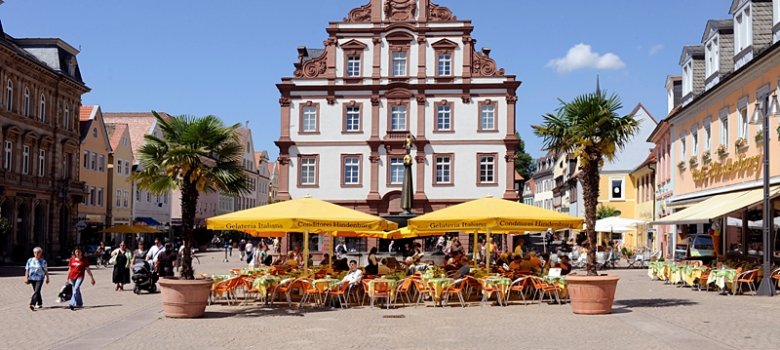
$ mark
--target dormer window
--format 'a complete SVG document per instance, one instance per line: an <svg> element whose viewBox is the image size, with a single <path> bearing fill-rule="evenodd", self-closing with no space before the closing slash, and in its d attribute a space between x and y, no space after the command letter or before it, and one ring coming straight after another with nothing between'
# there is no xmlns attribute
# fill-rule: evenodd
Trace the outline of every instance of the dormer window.
<svg viewBox="0 0 780 350"><path fill-rule="evenodd" d="M705 76L709 77L719 71L719 54L718 37L716 36L709 41L706 46L705 51L706 58L705 59Z"/></svg>
<svg viewBox="0 0 780 350"><path fill-rule="evenodd" d="M682 92L682 96L685 96L692 92L693 88L693 67L692 60L688 60L683 67L683 75Z"/></svg>
<svg viewBox="0 0 780 350"><path fill-rule="evenodd" d="M746 7L745 9L737 13L734 20L735 44L735 55L752 45L752 25L750 7Z"/></svg>

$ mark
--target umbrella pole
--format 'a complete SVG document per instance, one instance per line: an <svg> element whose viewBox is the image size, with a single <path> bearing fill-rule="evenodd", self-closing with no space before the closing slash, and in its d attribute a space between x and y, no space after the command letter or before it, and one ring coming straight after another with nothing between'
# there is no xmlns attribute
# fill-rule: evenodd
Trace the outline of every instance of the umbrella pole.
<svg viewBox="0 0 780 350"><path fill-rule="evenodd" d="M473 258L475 267L479 266L478 265L478 239L478 231L476 230L474 231L473 248Z"/></svg>
<svg viewBox="0 0 780 350"><path fill-rule="evenodd" d="M305 228L304 232L303 253L304 265L304 269L308 269L308 265L309 247L309 230Z"/></svg>
<svg viewBox="0 0 780 350"><path fill-rule="evenodd" d="M490 257L492 252L490 251L492 246L490 243L490 237L491 233L490 228L486 228L486 257L485 255L486 262L486 269L489 274L490 270Z"/></svg>

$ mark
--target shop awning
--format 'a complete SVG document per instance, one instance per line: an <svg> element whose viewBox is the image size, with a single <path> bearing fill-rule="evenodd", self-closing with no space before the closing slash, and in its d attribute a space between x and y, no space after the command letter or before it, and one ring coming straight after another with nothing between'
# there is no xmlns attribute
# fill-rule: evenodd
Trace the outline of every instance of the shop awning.
<svg viewBox="0 0 780 350"><path fill-rule="evenodd" d="M137 222L142 222L150 226L159 226L162 224L159 222L151 217L136 217L135 220Z"/></svg>
<svg viewBox="0 0 780 350"><path fill-rule="evenodd" d="M710 220L749 206L757 204L763 200L763 188L754 189L718 195L712 197L702 202L693 205L679 212L674 213L666 217L650 223L654 225L677 224L690 224L709 223ZM770 189L770 197L774 197L780 194L780 186L775 186Z"/></svg>

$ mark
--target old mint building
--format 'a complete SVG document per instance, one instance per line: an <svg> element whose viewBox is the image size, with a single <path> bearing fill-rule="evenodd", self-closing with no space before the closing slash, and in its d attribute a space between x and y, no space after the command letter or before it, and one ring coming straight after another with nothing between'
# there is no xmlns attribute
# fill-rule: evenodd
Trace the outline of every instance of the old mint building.
<svg viewBox="0 0 780 350"><path fill-rule="evenodd" d="M82 159L80 171L80 178L86 185L86 194L79 206L79 221L83 223L79 231L80 237L85 236L92 238L98 237L97 233L107 225L108 207L107 192L110 191L108 178L110 174L108 167L109 158L112 151L108 134L106 129L100 106L81 106L79 115L81 132L81 151ZM82 238L77 241L82 242Z"/></svg>
<svg viewBox="0 0 780 350"><path fill-rule="evenodd" d="M414 138L413 157L414 202L413 212L422 213L487 195L514 200L519 196L514 188L515 130L516 91L520 84L513 75L507 75L490 56L490 48L478 50L470 21L457 19L449 9L427 0L373 0L350 11L345 19L329 24L323 48L300 47L293 77L282 78L280 85L281 134L277 144L279 148L279 199L300 198L308 195L374 214L383 215L399 213L406 137L411 134Z"/></svg>
<svg viewBox="0 0 780 350"><path fill-rule="evenodd" d="M82 95L89 91L82 78L76 57L79 51L60 39L25 39L12 37L4 32L0 22L0 83L1 88L0 117L2 151L0 173L0 214L12 226L9 233L0 237L0 252L4 258L10 255L17 260L29 256L34 245L42 246L50 258L63 257L75 241L77 206L82 200L83 186L79 181L79 111Z"/></svg>

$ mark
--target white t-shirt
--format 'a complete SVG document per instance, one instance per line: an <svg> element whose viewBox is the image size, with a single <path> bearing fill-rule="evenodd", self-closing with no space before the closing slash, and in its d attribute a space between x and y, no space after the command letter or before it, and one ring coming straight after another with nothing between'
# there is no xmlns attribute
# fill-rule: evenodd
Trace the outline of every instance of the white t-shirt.
<svg viewBox="0 0 780 350"><path fill-rule="evenodd" d="M251 243L246 243L245 250L246 253L250 253L253 252L253 244Z"/></svg>
<svg viewBox="0 0 780 350"><path fill-rule="evenodd" d="M156 259L159 254L164 248L164 246L160 245L152 245L149 250L146 256L147 260L156 261Z"/></svg>

